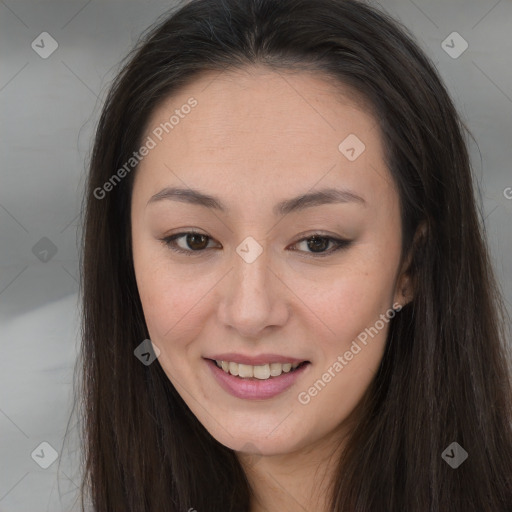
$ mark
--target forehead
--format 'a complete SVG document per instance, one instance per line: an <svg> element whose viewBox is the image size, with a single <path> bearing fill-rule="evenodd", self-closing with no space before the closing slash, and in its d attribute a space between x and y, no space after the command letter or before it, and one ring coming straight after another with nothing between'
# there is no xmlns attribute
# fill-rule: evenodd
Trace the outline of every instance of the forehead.
<svg viewBox="0 0 512 512"><path fill-rule="evenodd" d="M379 187L390 185L389 175L385 167L379 128L368 104L353 90L306 72L269 71L258 67L226 72L208 72L162 102L149 118L144 138L151 137L156 144L139 166L136 179L148 194L157 192L156 188L172 185L197 186L222 196L230 190L258 193L279 192L279 196L294 190L304 192L318 184L322 186L342 185L348 188L358 188L362 194L377 195ZM345 151L354 145L357 159L349 159ZM193 108L183 107L190 104L191 97L196 103Z"/></svg>

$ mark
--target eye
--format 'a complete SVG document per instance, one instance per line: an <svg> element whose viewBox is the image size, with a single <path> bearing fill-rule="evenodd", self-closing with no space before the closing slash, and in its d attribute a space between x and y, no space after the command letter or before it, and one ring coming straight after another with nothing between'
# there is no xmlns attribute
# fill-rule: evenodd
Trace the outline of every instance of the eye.
<svg viewBox="0 0 512 512"><path fill-rule="evenodd" d="M341 239L321 234L322 233L316 233L308 237L301 239L293 245L301 244L305 244L305 247L310 250L314 257L326 257L341 249L346 248L351 244L350 240ZM331 243L335 245L330 250L326 251L326 249Z"/></svg>
<svg viewBox="0 0 512 512"><path fill-rule="evenodd" d="M208 241L214 239L204 234L192 231L174 234L161 240L165 245L175 252L192 256L198 255L206 249L208 249ZM325 257L341 249L346 248L352 243L350 240L341 239L321 234L322 233L316 233L294 243L292 246L306 243L305 247L309 250L313 257ZM330 250L326 251L331 243L335 245ZM178 241L183 239L183 245L179 245ZM297 251L300 252L309 252L307 251Z"/></svg>
<svg viewBox="0 0 512 512"><path fill-rule="evenodd" d="M172 250L176 252L188 255L195 255L192 253L202 252L208 245L207 241L212 239L210 237L201 233L193 231L175 234L164 238L161 240ZM188 249L178 245L177 241L184 238L184 244Z"/></svg>

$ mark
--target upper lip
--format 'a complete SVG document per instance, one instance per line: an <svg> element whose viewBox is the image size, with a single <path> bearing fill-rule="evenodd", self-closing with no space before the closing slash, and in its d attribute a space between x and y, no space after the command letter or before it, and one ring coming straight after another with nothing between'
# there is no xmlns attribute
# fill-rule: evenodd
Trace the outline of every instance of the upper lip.
<svg viewBox="0 0 512 512"><path fill-rule="evenodd" d="M255 356L251 356L235 353L223 353L205 357L208 359L223 361L233 362L241 364L245 364L254 366L259 365L263 365L269 363L300 363L307 360L275 354L260 354Z"/></svg>

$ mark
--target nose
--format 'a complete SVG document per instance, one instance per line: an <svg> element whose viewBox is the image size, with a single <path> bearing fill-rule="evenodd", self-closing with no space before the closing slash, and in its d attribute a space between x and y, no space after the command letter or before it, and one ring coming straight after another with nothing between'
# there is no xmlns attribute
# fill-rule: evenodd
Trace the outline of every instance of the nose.
<svg viewBox="0 0 512 512"><path fill-rule="evenodd" d="M236 330L240 336L250 338L260 338L264 330L283 326L287 321L289 313L289 304L287 298L289 290L273 267L269 251L264 247L262 252L254 261L246 260L237 253L233 254L233 267L224 281L221 298L218 310L218 316L223 325Z"/></svg>

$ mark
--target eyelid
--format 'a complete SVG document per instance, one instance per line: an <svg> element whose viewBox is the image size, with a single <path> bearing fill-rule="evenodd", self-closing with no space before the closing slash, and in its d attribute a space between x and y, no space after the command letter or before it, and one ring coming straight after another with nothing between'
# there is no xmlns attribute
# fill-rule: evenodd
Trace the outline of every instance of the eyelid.
<svg viewBox="0 0 512 512"><path fill-rule="evenodd" d="M296 250L292 250L298 253L301 257L310 258L321 258L330 256L342 249L346 249L352 244L352 240L345 239L329 235L325 235L320 233L313 233L315 234L303 237L292 244L294 246L300 243L305 242L308 240L316 237L317 238L328 240L328 243L334 243L334 247L324 252L318 253Z"/></svg>
<svg viewBox="0 0 512 512"><path fill-rule="evenodd" d="M211 237L203 233L193 230L183 231L172 235L166 236L160 239L164 245L176 253L185 254L189 256L196 256L202 253L206 252L206 249L196 251L183 249L175 245L175 240L184 237L188 235L199 235L204 236L210 240L215 240Z"/></svg>
<svg viewBox="0 0 512 512"><path fill-rule="evenodd" d="M290 246L294 246L302 242L315 238L324 239L334 243L335 247L328 250L322 253L309 252L291 249L298 253L303 257L317 259L331 255L339 250L347 248L351 245L353 241L323 233L320 231L316 231L307 235L300 235L301 237ZM184 231L164 237L160 239L162 243L174 252L187 255L188 256L198 256L207 251L207 248L195 251L183 249L175 245L175 241L188 235L199 235L204 236L211 241L216 239L204 233L193 230Z"/></svg>

